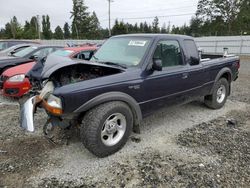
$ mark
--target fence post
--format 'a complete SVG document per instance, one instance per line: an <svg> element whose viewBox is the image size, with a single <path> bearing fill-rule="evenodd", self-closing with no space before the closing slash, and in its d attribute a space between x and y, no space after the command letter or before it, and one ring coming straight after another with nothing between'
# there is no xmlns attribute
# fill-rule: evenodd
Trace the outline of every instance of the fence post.
<svg viewBox="0 0 250 188"><path fill-rule="evenodd" d="M244 42L242 36L241 37L241 42L240 51L240 55L242 55L243 43Z"/></svg>
<svg viewBox="0 0 250 188"><path fill-rule="evenodd" d="M215 45L215 54L217 54L218 42L217 38L216 40Z"/></svg>

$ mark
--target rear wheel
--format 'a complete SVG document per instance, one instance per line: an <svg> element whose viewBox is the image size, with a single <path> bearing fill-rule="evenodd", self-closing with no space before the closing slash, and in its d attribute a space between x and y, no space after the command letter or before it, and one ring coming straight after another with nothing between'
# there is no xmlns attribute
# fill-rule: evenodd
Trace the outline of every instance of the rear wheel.
<svg viewBox="0 0 250 188"><path fill-rule="evenodd" d="M210 108L215 109L219 109L223 107L226 102L227 98L229 94L229 88L230 86L228 80L224 78L222 78L216 82L213 90L212 95L205 96L205 104Z"/></svg>
<svg viewBox="0 0 250 188"><path fill-rule="evenodd" d="M80 130L81 136L82 141L86 148L95 155L99 157L105 157L114 153L121 149L127 141L132 129L133 123L133 115L128 105L122 102L111 102L103 104L91 110L84 116Z"/></svg>

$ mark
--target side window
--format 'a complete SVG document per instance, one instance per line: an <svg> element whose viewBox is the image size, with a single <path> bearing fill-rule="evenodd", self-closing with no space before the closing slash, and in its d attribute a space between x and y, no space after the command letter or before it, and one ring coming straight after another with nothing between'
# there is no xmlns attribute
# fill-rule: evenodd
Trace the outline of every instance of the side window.
<svg viewBox="0 0 250 188"><path fill-rule="evenodd" d="M198 65L199 63L199 53L197 49L197 47L194 41L192 40L184 40L184 44L187 52L189 64L192 65Z"/></svg>
<svg viewBox="0 0 250 188"><path fill-rule="evenodd" d="M163 67L169 67L174 66L183 65L182 58L181 50L180 46L178 42L174 40L163 40L165 41L160 41L157 45L157 47L153 57L154 59L158 59L162 60L162 63Z"/></svg>
<svg viewBox="0 0 250 188"><path fill-rule="evenodd" d="M33 55L38 57L41 58L45 57L50 54L50 53L54 51L54 49L52 48L45 48L41 49L34 53Z"/></svg>

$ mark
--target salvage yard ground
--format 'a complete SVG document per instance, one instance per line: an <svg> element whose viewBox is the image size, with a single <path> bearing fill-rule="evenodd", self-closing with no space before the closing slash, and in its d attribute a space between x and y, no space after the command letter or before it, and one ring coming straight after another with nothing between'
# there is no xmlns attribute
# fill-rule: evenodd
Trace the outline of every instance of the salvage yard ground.
<svg viewBox="0 0 250 188"><path fill-rule="evenodd" d="M41 130L46 120L44 112L39 112L35 117L35 122L39 131L34 134L22 132L19 127L19 107L15 101L9 101L0 97L0 187L90 187L145 187L150 186L161 187L250 187L250 59L242 59L240 77L233 85L232 93L225 107L216 111L208 109L199 101L182 106L166 108L145 119L142 124L140 135L133 134L130 140L122 150L112 156L102 159L97 158L88 152L81 143L76 130L72 130L68 136L67 143L58 145L50 142L43 137Z"/></svg>

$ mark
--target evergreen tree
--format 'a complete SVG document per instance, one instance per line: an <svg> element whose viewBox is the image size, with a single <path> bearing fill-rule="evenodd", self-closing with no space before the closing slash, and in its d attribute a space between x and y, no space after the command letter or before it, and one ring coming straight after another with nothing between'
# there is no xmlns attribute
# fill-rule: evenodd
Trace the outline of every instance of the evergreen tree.
<svg viewBox="0 0 250 188"><path fill-rule="evenodd" d="M154 20L152 24L152 29L153 33L159 33L160 31L159 24L159 20L157 16L154 18Z"/></svg>
<svg viewBox="0 0 250 188"><path fill-rule="evenodd" d="M100 29L101 28L100 23L95 12L93 12L93 13L90 17L89 29L88 34L89 32L88 37L88 39L100 39L101 36Z"/></svg>
<svg viewBox="0 0 250 188"><path fill-rule="evenodd" d="M22 36L22 30L21 26L18 22L16 16L15 16L11 19L10 23L11 29L12 38L16 39L20 39Z"/></svg>
<svg viewBox="0 0 250 188"><path fill-rule="evenodd" d="M161 33L167 33L166 23L165 22L161 28Z"/></svg>
<svg viewBox="0 0 250 188"><path fill-rule="evenodd" d="M151 33L150 29L147 23L148 22L144 22L143 26L144 24L144 32L147 33Z"/></svg>
<svg viewBox="0 0 250 188"><path fill-rule="evenodd" d="M42 17L42 32L44 39L51 39L52 35L52 33L50 23L50 19L48 15L45 16L44 14Z"/></svg>
<svg viewBox="0 0 250 188"><path fill-rule="evenodd" d="M11 26L11 25L9 22L5 24L4 34L5 38L9 39L13 38Z"/></svg>
<svg viewBox="0 0 250 188"><path fill-rule="evenodd" d="M125 23L121 21L120 23L118 20L115 20L115 23L112 29L112 33L113 35L126 34L128 33L128 28Z"/></svg>
<svg viewBox="0 0 250 188"><path fill-rule="evenodd" d="M85 5L84 0L73 0L73 9L71 13L71 18L73 18L72 25L72 37L76 39L86 39L89 33L89 29L90 21L89 14L87 11L88 7L86 6Z"/></svg>
<svg viewBox="0 0 250 188"><path fill-rule="evenodd" d="M35 39L39 37L38 34L38 21L36 16L33 16L30 21L29 28L29 38L31 39Z"/></svg>
<svg viewBox="0 0 250 188"><path fill-rule="evenodd" d="M64 34L63 31L60 26L57 26L55 29L54 35L53 35L55 39L63 39L64 38Z"/></svg>
<svg viewBox="0 0 250 188"><path fill-rule="evenodd" d="M243 0L242 5L240 9L240 10L239 14L235 23L235 26L240 29L240 34L250 34L250 1L248 0Z"/></svg>
<svg viewBox="0 0 250 188"><path fill-rule="evenodd" d="M64 31L64 39L69 39L71 34L70 33L70 28L68 23L66 22L64 25L63 29Z"/></svg>
<svg viewBox="0 0 250 188"><path fill-rule="evenodd" d="M224 22L228 27L228 31L229 35L232 31L232 28L233 24L237 18L238 13L239 14L243 1L241 0L199 0L196 15L205 22L206 22L214 23L215 20ZM210 25L210 30L213 26L211 23Z"/></svg>
<svg viewBox="0 0 250 188"><path fill-rule="evenodd" d="M144 26L143 22L141 22L139 27L139 31L142 33L146 32L144 30Z"/></svg>

